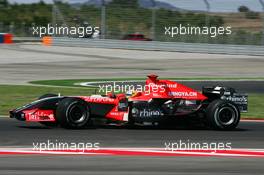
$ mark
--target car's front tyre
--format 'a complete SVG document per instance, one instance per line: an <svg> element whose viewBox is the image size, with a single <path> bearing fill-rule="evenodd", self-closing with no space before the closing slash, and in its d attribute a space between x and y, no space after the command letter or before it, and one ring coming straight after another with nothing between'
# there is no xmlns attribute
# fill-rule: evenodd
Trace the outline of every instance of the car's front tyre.
<svg viewBox="0 0 264 175"><path fill-rule="evenodd" d="M65 128L78 129L84 128L88 123L90 119L90 109L88 103L83 100L78 98L68 97L59 102L56 112L56 116L58 121L61 126Z"/></svg>
<svg viewBox="0 0 264 175"><path fill-rule="evenodd" d="M220 130L232 130L236 128L239 123L240 119L240 112L238 108L233 102L225 100L217 99L210 103L206 110L206 114L207 120L210 126L215 129Z"/></svg>

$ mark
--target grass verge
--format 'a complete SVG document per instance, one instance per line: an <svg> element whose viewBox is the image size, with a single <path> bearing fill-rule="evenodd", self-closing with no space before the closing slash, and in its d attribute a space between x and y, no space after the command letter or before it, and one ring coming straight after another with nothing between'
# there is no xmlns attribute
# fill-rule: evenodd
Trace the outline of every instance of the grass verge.
<svg viewBox="0 0 264 175"><path fill-rule="evenodd" d="M70 88L66 87L62 88L54 87L34 86L11 85L0 85L0 95L1 93L0 100L0 115L8 115L8 111L12 109L28 103L32 101L37 99L39 97L44 94L51 93L57 94L59 93L63 95L71 95L75 96L82 95L89 95L94 93L96 89L88 88Z"/></svg>
<svg viewBox="0 0 264 175"><path fill-rule="evenodd" d="M95 93L95 89L91 88L79 88L57 87L35 86L10 85L0 85L0 95L1 93L0 102L0 115L8 115L8 111L12 109L28 103L32 101L37 99L40 96L47 93L53 93L57 94L60 93L64 95L77 95L75 96L82 95L87 95L87 96ZM241 117L252 118L264 118L264 104L263 102L264 94L249 94L249 112L241 115L243 116Z"/></svg>

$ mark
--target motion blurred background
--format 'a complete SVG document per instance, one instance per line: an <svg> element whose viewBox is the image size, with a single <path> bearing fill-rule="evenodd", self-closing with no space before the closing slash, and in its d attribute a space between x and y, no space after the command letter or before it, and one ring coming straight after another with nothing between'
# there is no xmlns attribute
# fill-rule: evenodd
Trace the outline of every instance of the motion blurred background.
<svg viewBox="0 0 264 175"><path fill-rule="evenodd" d="M100 26L101 29L100 38L105 39L122 39L128 34L140 33L146 37L156 41L184 42L191 43L206 43L229 44L258 45L264 45L264 5L263 0L128 0L70 0L66 1L52 0L0 0L0 33L11 33L17 36L32 36L32 26L47 26L47 24L56 24L62 26L82 26L86 25L95 26ZM215 38L203 35L183 35L172 38L168 36L164 35L164 26L179 26L179 24L186 25L203 27L204 26L232 26L232 35L220 35Z"/></svg>

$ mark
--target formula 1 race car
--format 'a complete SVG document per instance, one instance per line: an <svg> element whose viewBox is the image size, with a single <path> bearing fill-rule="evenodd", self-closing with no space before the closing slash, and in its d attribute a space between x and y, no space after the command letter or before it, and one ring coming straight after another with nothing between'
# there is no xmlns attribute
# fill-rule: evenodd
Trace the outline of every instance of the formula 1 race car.
<svg viewBox="0 0 264 175"><path fill-rule="evenodd" d="M151 123L155 125L176 118L198 118L205 122L211 128L221 130L230 130L236 128L240 120L240 112L247 112L247 94L238 93L232 88L215 86L213 87L203 87L202 92L199 92L174 81L168 80L159 80L157 75L149 75L146 82L144 91L136 92L129 97L125 94L115 94L111 93L106 95L78 96L60 96L52 94L47 94L42 96L38 100L19 108L10 111L10 117L23 121L34 122L39 122L47 126L56 125L66 128L76 129L83 128L92 123L90 119L103 118L114 123L131 124L138 124Z"/></svg>

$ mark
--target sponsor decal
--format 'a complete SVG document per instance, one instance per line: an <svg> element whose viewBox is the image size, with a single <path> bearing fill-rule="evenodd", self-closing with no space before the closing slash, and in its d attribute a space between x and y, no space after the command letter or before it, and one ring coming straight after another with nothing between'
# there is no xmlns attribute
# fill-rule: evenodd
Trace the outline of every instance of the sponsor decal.
<svg viewBox="0 0 264 175"><path fill-rule="evenodd" d="M165 87L170 88L177 88L177 84L176 83L174 84L166 84Z"/></svg>
<svg viewBox="0 0 264 175"><path fill-rule="evenodd" d="M54 113L53 115L52 111L44 111L46 112L42 111L36 111L38 112L33 112L28 114L28 119L31 121L36 121L43 120L39 118L42 117L47 117L50 118L46 120L50 120L48 121L53 120L54 120Z"/></svg>
<svg viewBox="0 0 264 175"><path fill-rule="evenodd" d="M133 108L132 111L132 113L134 117L139 117L137 116L142 117L149 117L158 116L162 116L163 114L158 108L157 110L151 109L147 109L145 108L140 110L136 108Z"/></svg>
<svg viewBox="0 0 264 175"><path fill-rule="evenodd" d="M169 95L183 97L196 97L197 96L197 92L169 92Z"/></svg>
<svg viewBox="0 0 264 175"><path fill-rule="evenodd" d="M235 102L246 102L249 100L245 97L247 96L243 96L237 97L239 96L234 97L228 96L230 97L226 97L226 100L229 100Z"/></svg>
<svg viewBox="0 0 264 175"><path fill-rule="evenodd" d="M127 103L123 103L121 101L118 105L119 108L126 108L127 107Z"/></svg>
<svg viewBox="0 0 264 175"><path fill-rule="evenodd" d="M92 97L87 97L86 100L90 102L114 102L115 100L111 98L105 97L94 97L90 96Z"/></svg>
<svg viewBox="0 0 264 175"><path fill-rule="evenodd" d="M123 114L120 112L110 112L110 115L115 116L119 116Z"/></svg>

